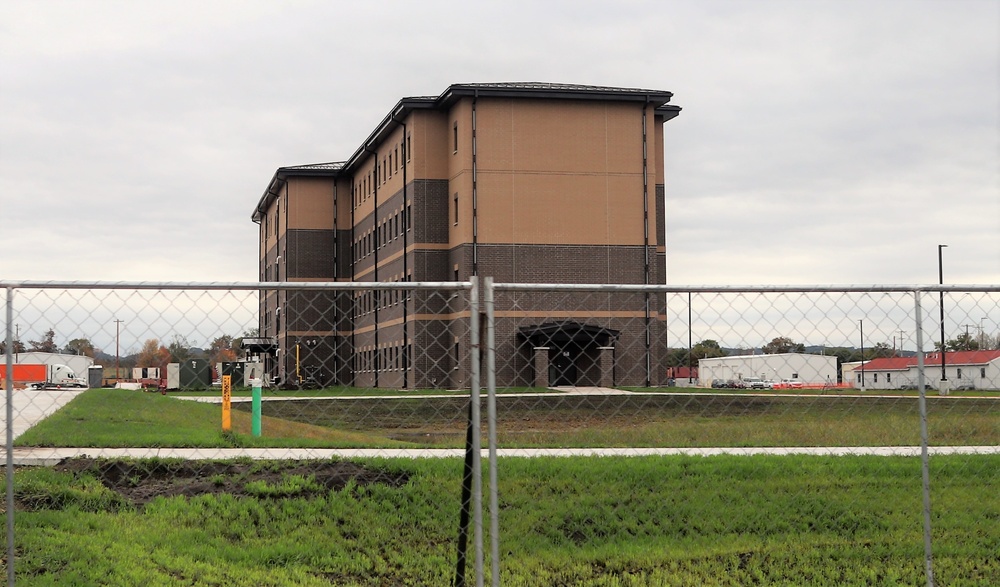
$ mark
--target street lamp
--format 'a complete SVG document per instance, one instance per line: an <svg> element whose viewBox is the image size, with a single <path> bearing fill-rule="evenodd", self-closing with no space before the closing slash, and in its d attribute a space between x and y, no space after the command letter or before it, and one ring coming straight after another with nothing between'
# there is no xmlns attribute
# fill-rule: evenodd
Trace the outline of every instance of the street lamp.
<svg viewBox="0 0 1000 587"><path fill-rule="evenodd" d="M939 291L940 326L941 382L940 391L944 391L944 384L947 380L945 370L945 329L944 316L943 291ZM949 246L944 244L938 244L939 285L943 285L943 248Z"/></svg>

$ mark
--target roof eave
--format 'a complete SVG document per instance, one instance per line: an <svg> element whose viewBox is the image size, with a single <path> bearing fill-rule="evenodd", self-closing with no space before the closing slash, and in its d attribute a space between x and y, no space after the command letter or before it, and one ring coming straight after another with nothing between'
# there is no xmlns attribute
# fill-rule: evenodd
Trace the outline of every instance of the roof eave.
<svg viewBox="0 0 1000 587"><path fill-rule="evenodd" d="M278 193L288 177L336 177L341 174L345 166L337 168L323 168L306 165L304 166L295 166L279 167L275 172L258 202L251 217L253 223L259 223L262 216Z"/></svg>

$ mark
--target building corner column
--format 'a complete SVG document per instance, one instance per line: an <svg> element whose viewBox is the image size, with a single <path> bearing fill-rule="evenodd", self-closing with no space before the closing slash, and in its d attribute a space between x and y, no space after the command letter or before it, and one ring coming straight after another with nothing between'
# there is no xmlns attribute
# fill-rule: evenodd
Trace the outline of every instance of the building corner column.
<svg viewBox="0 0 1000 587"><path fill-rule="evenodd" d="M533 347L533 354L534 378L534 387L545 388L549 387L549 347Z"/></svg>
<svg viewBox="0 0 1000 587"><path fill-rule="evenodd" d="M614 347L598 347L599 355L599 365L600 373L599 386L609 388L614 387L615 383L614 378Z"/></svg>

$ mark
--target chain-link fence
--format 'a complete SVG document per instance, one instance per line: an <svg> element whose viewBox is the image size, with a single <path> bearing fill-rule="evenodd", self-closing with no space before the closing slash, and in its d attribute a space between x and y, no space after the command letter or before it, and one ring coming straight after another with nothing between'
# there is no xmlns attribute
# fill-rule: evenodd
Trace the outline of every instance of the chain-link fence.
<svg viewBox="0 0 1000 587"><path fill-rule="evenodd" d="M700 287L494 284L488 279L469 283L215 284L7 283L6 289L7 576L22 583L358 584L650 585L719 584L996 584L1000 579L1000 502L994 492L1000 478L1000 288L994 286L878 287Z"/></svg>

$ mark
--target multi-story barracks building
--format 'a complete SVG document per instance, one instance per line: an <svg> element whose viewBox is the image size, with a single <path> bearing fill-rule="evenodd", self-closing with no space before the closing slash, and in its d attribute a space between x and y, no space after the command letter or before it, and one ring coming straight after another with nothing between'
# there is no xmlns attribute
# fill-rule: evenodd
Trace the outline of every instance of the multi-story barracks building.
<svg viewBox="0 0 1000 587"><path fill-rule="evenodd" d="M402 98L346 161L278 168L253 211L252 220L259 225L259 275L261 282L343 282L468 281L471 276L491 277L498 283L664 284L665 276L664 123L680 114L668 91L544 83L453 84L438 96ZM268 371L276 380L295 383L311 377L326 385L403 388L468 387L468 307L434 291L268 291L261 295L260 336L271 343ZM557 296L532 293L496 298L497 384L501 386L596 385L657 385L665 382L664 296L639 295L616 298L565 292Z"/></svg>

